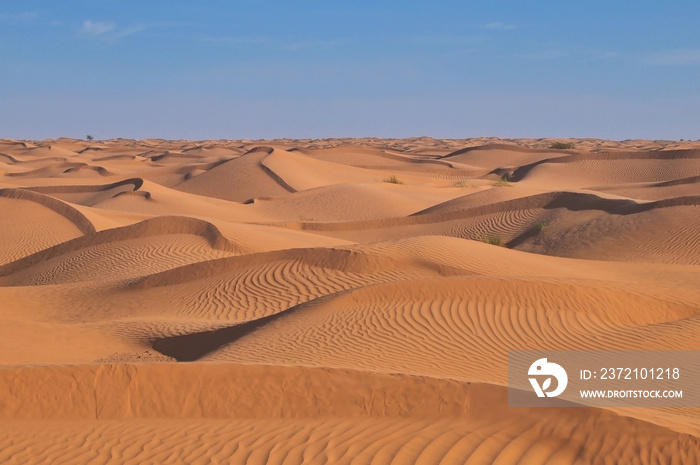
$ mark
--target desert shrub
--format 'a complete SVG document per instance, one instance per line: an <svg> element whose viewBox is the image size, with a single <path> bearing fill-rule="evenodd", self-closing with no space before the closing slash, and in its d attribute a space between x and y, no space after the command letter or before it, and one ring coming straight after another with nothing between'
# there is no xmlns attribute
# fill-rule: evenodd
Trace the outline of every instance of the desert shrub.
<svg viewBox="0 0 700 465"><path fill-rule="evenodd" d="M403 184L403 181L398 178L397 176L392 174L390 177L384 179L384 182L388 183L397 184Z"/></svg>
<svg viewBox="0 0 700 465"><path fill-rule="evenodd" d="M574 148L574 144L572 143L563 142L559 141L556 141L550 145L550 148L555 149L565 150L566 149L570 149Z"/></svg>
<svg viewBox="0 0 700 465"><path fill-rule="evenodd" d="M489 235L489 236L484 237L483 242L492 245L500 246L504 245L503 240L500 236L493 236Z"/></svg>
<svg viewBox="0 0 700 465"><path fill-rule="evenodd" d="M544 220L539 220L535 225L535 229L540 232L544 231L548 226L549 225L548 221Z"/></svg>

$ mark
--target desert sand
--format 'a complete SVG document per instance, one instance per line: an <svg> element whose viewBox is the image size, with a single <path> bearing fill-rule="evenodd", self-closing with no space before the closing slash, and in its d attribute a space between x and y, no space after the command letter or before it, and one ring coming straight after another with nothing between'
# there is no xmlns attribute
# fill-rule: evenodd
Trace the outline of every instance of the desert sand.
<svg viewBox="0 0 700 465"><path fill-rule="evenodd" d="M0 464L207 464L211 463L292 464L695 464L700 463L700 408L509 408L507 404L507 351L517 349L700 349L700 142L569 139L570 148L555 148L551 139L494 139L438 140L426 137L409 139L239 140L0 140Z"/></svg>

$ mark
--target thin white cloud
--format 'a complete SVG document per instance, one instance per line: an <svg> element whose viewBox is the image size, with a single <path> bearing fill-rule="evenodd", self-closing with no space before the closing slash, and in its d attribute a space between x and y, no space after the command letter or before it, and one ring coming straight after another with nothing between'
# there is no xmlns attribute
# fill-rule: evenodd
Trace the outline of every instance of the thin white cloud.
<svg viewBox="0 0 700 465"><path fill-rule="evenodd" d="M124 29L118 29L116 24L113 22L106 22L86 20L79 31L79 36L91 39L96 39L112 41L122 38L140 31L144 29L144 25L138 25Z"/></svg>
<svg viewBox="0 0 700 465"><path fill-rule="evenodd" d="M508 23L500 22L493 22L484 25L485 30L486 29L499 30L511 30L516 28L516 26Z"/></svg>
<svg viewBox="0 0 700 465"><path fill-rule="evenodd" d="M142 25L137 25L120 31L118 31L113 35L112 39L117 39L139 32L145 28L146 27Z"/></svg>
<svg viewBox="0 0 700 465"><path fill-rule="evenodd" d="M80 29L79 33L86 36L94 37L98 37L108 33L116 28L116 24L112 22L97 22L86 20L83 24L81 29Z"/></svg>
<svg viewBox="0 0 700 465"><path fill-rule="evenodd" d="M673 50L663 50L649 53L642 57L642 62L649 65L666 66L693 65L700 65L700 49L677 49Z"/></svg>

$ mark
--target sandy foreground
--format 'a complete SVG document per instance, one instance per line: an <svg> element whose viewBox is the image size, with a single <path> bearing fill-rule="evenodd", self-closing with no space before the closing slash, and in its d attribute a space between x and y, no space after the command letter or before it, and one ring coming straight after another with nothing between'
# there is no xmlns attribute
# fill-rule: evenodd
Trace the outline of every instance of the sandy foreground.
<svg viewBox="0 0 700 465"><path fill-rule="evenodd" d="M507 408L508 349L700 349L700 142L567 140L574 148L554 149L550 139L492 139L443 140L418 138L240 141L84 140L0 141L0 463L103 464L315 463L390 464L700 464L700 409Z"/></svg>

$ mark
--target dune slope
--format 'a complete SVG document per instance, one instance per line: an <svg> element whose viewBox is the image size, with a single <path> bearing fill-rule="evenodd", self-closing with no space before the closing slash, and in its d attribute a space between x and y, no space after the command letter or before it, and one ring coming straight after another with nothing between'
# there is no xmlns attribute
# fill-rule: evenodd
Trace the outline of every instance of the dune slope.
<svg viewBox="0 0 700 465"><path fill-rule="evenodd" d="M369 139L199 141L133 140L85 141L70 139L35 141L0 140L0 462L30 464L255 463L444 464L700 464L700 408L508 408L507 351L519 349L598 350L700 350L700 150L693 142L572 140L573 148L557 151L547 139L502 139L438 140L425 137L399 140Z"/></svg>

